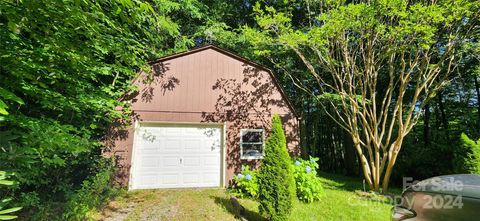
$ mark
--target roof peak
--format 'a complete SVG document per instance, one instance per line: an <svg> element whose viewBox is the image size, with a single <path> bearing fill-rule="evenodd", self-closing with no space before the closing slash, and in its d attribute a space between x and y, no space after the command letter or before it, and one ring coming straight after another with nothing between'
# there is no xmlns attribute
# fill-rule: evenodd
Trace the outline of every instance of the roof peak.
<svg viewBox="0 0 480 221"><path fill-rule="evenodd" d="M228 56L235 58L244 62L265 70L270 71L271 71L269 68L241 56L237 54L226 49L220 47L213 44L208 43L208 44L201 45L187 50L169 55L164 56L149 62L150 64L154 64L160 62L172 59L199 52L205 50L209 49L213 49Z"/></svg>
<svg viewBox="0 0 480 221"><path fill-rule="evenodd" d="M195 53L209 49L212 49L227 56L231 57L244 62L255 67L263 70L267 72L271 76L274 83L280 92L282 96L286 101L287 104L294 114L295 116L300 117L294 108L283 89L280 85L277 79L273 73L270 69L262 65L240 56L236 54L225 49L219 47L212 44L207 44L190 49L186 51L177 53L170 55L165 56L149 62L151 65L180 57Z"/></svg>

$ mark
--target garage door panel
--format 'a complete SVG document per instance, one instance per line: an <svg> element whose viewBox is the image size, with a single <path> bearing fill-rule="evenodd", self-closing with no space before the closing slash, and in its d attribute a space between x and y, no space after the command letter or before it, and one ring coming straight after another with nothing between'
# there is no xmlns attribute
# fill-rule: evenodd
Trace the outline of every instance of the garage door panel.
<svg viewBox="0 0 480 221"><path fill-rule="evenodd" d="M140 132L139 130L140 139L141 137L140 141L145 144L151 143L155 143L158 139L159 135L158 131L152 130L141 130Z"/></svg>
<svg viewBox="0 0 480 221"><path fill-rule="evenodd" d="M211 145L207 145L203 150L205 152L214 153L218 153L222 150L221 149L219 145L215 145L209 144Z"/></svg>
<svg viewBox="0 0 480 221"><path fill-rule="evenodd" d="M211 128L199 126L163 126L141 126L137 134L135 143L131 185L131 189L167 188L190 187L215 187L220 185L221 177L221 142L222 132L221 128Z"/></svg>
<svg viewBox="0 0 480 221"><path fill-rule="evenodd" d="M214 172L209 172L211 173L205 172L207 173L203 173L202 179L203 177L203 183L210 184L214 184L219 182L219 178L217 174Z"/></svg>
<svg viewBox="0 0 480 221"><path fill-rule="evenodd" d="M154 156L149 156L151 157L143 157L141 161L140 162L140 166L143 168L156 168L158 165L158 158Z"/></svg>
<svg viewBox="0 0 480 221"><path fill-rule="evenodd" d="M143 189L146 187L153 186L157 184L158 182L158 177L159 177L157 173L141 173L139 174L138 174L134 181L141 180L141 183L139 183L138 189Z"/></svg>
<svg viewBox="0 0 480 221"><path fill-rule="evenodd" d="M179 127L163 127L161 130L163 131L163 135L168 136L173 136L173 137L177 136L181 134L183 134L183 128Z"/></svg>
<svg viewBox="0 0 480 221"><path fill-rule="evenodd" d="M201 175L197 172L193 172L191 173L183 173L183 184L187 186L189 186L193 184L198 184L203 183L200 180Z"/></svg>
<svg viewBox="0 0 480 221"><path fill-rule="evenodd" d="M179 182L180 176L178 173L162 173L157 175L161 178L161 180L160 187L162 184L167 185L177 185L181 182Z"/></svg>
<svg viewBox="0 0 480 221"><path fill-rule="evenodd" d="M205 145L205 141L202 139L198 138L194 139L190 138L186 138L184 141L184 151L187 152L201 152L203 148Z"/></svg>
<svg viewBox="0 0 480 221"><path fill-rule="evenodd" d="M178 168L180 165L180 161L178 156L165 156L163 157L159 156L162 160L161 159L162 165L163 167L176 168Z"/></svg>
<svg viewBox="0 0 480 221"><path fill-rule="evenodd" d="M219 164L221 163L219 154L205 154L194 156L185 156L183 159L184 163L183 166L188 167L201 167L205 169L207 169L212 168L217 169Z"/></svg>
<svg viewBox="0 0 480 221"><path fill-rule="evenodd" d="M149 156L158 155L159 153L159 152L158 148L153 149L149 148L150 149L140 149L136 150L136 153L143 156Z"/></svg>
<svg viewBox="0 0 480 221"><path fill-rule="evenodd" d="M208 168L216 167L219 163L220 161L220 157L218 156L207 156L203 158L204 162L204 166Z"/></svg>
<svg viewBox="0 0 480 221"><path fill-rule="evenodd" d="M139 140L138 145L139 148L137 149L144 150L157 150L159 148L160 144L161 143L157 140L153 141L149 140L146 140L143 138ZM149 139L151 138L146 138Z"/></svg>
<svg viewBox="0 0 480 221"><path fill-rule="evenodd" d="M202 132L206 129L202 128L195 128L191 127L193 128L184 128L183 131L184 135L192 135L196 136L197 134L204 133Z"/></svg>
<svg viewBox="0 0 480 221"><path fill-rule="evenodd" d="M165 140L163 140L163 144L160 147L160 151L178 151L182 149L181 147L183 146L181 138L165 138Z"/></svg>
<svg viewBox="0 0 480 221"><path fill-rule="evenodd" d="M200 167L202 166L201 161L202 163L202 160L200 156L195 156L197 157L184 157L182 158L183 164L183 166L188 167Z"/></svg>

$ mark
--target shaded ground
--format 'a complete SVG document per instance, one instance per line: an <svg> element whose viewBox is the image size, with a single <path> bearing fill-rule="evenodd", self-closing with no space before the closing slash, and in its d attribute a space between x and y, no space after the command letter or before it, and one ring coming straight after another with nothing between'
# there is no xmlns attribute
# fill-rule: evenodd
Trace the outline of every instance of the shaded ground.
<svg viewBox="0 0 480 221"><path fill-rule="evenodd" d="M156 220L187 220L191 221L196 220L235 220L234 216L220 203L220 199L226 199L226 194L224 189L166 189L162 190L149 190L133 191L111 202L101 213L99 220L111 221Z"/></svg>
<svg viewBox="0 0 480 221"><path fill-rule="evenodd" d="M109 203L98 215L98 220L112 221L153 220L183 220L187 221L208 220L238 220L237 213L231 202L229 193L223 189L171 189L167 190L146 190L129 192ZM326 220L330 221L341 220L351 221L355 220L364 221L389 220L391 205L385 197L363 192L362 182L360 180L322 173L321 175L326 194L324 198L320 201L309 204L295 202L293 213L290 220ZM245 217L249 220L264 220L258 213L258 203L249 199L241 199L240 203L247 209Z"/></svg>

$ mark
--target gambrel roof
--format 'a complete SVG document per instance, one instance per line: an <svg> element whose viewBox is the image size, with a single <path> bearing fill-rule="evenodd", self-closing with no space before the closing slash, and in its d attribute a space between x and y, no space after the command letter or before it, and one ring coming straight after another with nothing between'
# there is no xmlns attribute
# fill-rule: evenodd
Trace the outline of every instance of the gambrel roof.
<svg viewBox="0 0 480 221"><path fill-rule="evenodd" d="M298 119L300 117L286 95L278 80L270 69L262 65L240 56L234 53L229 51L210 44L198 47L197 47L187 51L177 53L159 58L149 62L151 65L162 62L192 54L209 49L212 49L218 52L255 67L266 72L270 75L273 80L273 82L277 88L290 109Z"/></svg>

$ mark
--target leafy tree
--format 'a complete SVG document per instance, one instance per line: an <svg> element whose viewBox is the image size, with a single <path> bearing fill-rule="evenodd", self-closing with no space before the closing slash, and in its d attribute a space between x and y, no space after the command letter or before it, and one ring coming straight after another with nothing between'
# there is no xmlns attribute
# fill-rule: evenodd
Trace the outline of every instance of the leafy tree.
<svg viewBox="0 0 480 221"><path fill-rule="evenodd" d="M417 1L409 2L403 0L387 1L378 0L358 3L328 2L319 6L313 13L311 22L301 27L292 25L291 12L278 12L275 8L256 5L258 29L246 27L244 32L248 39L257 49L257 53L267 57L271 55L270 45L281 46L295 53L305 66L309 77L286 72L291 81L299 88L317 100L320 106L333 120L350 134L359 158L366 182L373 190L386 192L393 169L405 137L409 134L422 115L421 111L425 106L448 81L451 74L457 67L456 51L468 38L475 25L480 5L479 1L453 1L449 0L430 2ZM310 84L313 78L315 88Z"/></svg>
<svg viewBox="0 0 480 221"><path fill-rule="evenodd" d="M286 139L282 126L281 118L277 115L274 115L272 119L272 130L266 141L265 148L265 156L261 163L260 171L258 176L259 190L259 200L260 202L259 209L262 214L270 220L287 220L292 210L293 202L295 195L295 185L293 177L293 170L291 167L291 159L287 150Z"/></svg>
<svg viewBox="0 0 480 221"><path fill-rule="evenodd" d="M129 103L120 99L126 94L135 90L131 83L141 68L149 71L148 60L184 49L195 44L191 38L181 33L189 28L182 24L201 17L197 0L182 1L172 0L135 1L131 0L100 1L88 0L83 1L69 0L54 1L38 0L8 0L0 2L0 116L0 143L0 167L16 173L20 185L16 192L25 191L41 197L44 203L52 200L63 199L81 185L82 181L99 172L101 159L102 139L112 119L129 117ZM115 110L118 106L123 107L124 113Z"/></svg>

